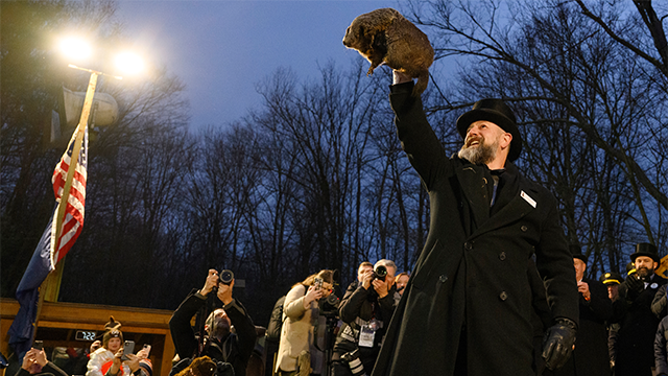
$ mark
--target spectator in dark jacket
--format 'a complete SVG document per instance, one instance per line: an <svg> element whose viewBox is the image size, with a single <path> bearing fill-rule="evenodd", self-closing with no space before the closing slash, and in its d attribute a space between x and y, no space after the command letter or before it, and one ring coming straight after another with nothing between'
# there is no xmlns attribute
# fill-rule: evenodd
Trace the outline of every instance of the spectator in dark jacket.
<svg viewBox="0 0 668 376"><path fill-rule="evenodd" d="M658 266L659 259L657 247L649 243L640 243L636 245L636 251L630 256L636 270L629 275L620 287L620 294L624 297L625 312L620 322L620 327L616 343L616 359L615 372L617 376L649 376L653 375L652 371L655 361L653 354L653 345L658 325L660 321L652 310L652 303L658 290L665 289L666 279L653 272Z"/></svg>
<svg viewBox="0 0 668 376"><path fill-rule="evenodd" d="M246 366L254 348L257 334L252 321L245 309L232 295L234 284L234 279L229 285L220 282L217 270L211 269L203 288L197 291L193 290L181 304L173 314L169 322L170 330L177 354L182 360L205 355L209 356L212 360L230 363L233 367L235 376L246 376ZM198 348L200 342L190 323L192 317L206 305L207 297L217 286L216 296L223 304L222 308L213 310L206 320L204 337L202 341L203 347L201 353ZM183 369L188 365L180 364Z"/></svg>
<svg viewBox="0 0 668 376"><path fill-rule="evenodd" d="M605 322L613 316L612 302L609 298L607 289L602 283L584 277L588 259L582 254L579 245L571 245L571 249L579 295L579 325L576 346L570 358L562 368L554 371L554 375L561 376L579 375L596 376L608 376L610 372L609 352L607 346L608 334Z"/></svg>
<svg viewBox="0 0 668 376"><path fill-rule="evenodd" d="M394 262L387 260L380 260L375 265L376 271L380 264L387 270L387 274L382 280L374 270L374 265L368 262L363 262L358 269L358 279L349 286L339 306L339 315L344 324L340 328L334 345L332 361L332 376L344 376L357 375L362 373L370 374L378 354L383 337L395 307L394 290L394 285L396 269Z"/></svg>
<svg viewBox="0 0 668 376"><path fill-rule="evenodd" d="M45 351L32 348L24 355L22 366L16 374L16 376L23 376L36 375L45 376L49 375L58 376L68 376L64 371L51 362L47 360Z"/></svg>
<svg viewBox="0 0 668 376"><path fill-rule="evenodd" d="M654 345L655 371L655 375L660 376L668 376L667 344L668 336L668 316L665 316L660 322L655 336ZM664 294L664 300L666 294L663 288Z"/></svg>
<svg viewBox="0 0 668 376"><path fill-rule="evenodd" d="M603 274L599 277L599 281L606 286L608 293L608 298L611 300L613 309L613 316L607 321L608 335L608 352L610 360L610 366L611 370L614 370L616 355L616 344L617 334L620 326L618 322L623 315L624 306L619 294L619 287L623 280L620 274L615 272L608 272Z"/></svg>

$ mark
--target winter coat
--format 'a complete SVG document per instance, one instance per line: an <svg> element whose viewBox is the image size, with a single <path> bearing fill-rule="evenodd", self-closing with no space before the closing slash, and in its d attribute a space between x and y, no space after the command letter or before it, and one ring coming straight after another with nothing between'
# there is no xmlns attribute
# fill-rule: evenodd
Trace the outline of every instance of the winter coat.
<svg viewBox="0 0 668 376"><path fill-rule="evenodd" d="M555 376L581 375L594 376L610 376L610 361L608 349L608 332L606 326L606 320L610 319L613 313L612 302L609 298L606 286L598 281L587 279L582 280L589 284L590 296L589 302L580 294L579 301L579 309L580 315L575 348L568 362L560 369L554 372Z"/></svg>
<svg viewBox="0 0 668 376"><path fill-rule="evenodd" d="M19 368L19 369L15 375L16 376L68 376L66 372L65 372L53 363L49 360L46 365L42 369L39 373L33 374L23 368Z"/></svg>
<svg viewBox="0 0 668 376"><path fill-rule="evenodd" d="M222 307L229 318L235 333L231 333L221 342L214 338L208 343L202 354L197 354L199 342L190 324L192 317L196 314L205 306L207 299L194 289L174 312L169 322L170 330L177 353L181 359L190 358L197 356L207 355L215 361L229 362L233 365L236 376L246 376L246 366L255 346L257 334L254 324L242 304L235 299L230 303Z"/></svg>
<svg viewBox="0 0 668 376"><path fill-rule="evenodd" d="M411 96L412 84L393 85L390 101L396 115L395 124L403 148L429 194L431 219L429 235L413 271L405 292L394 314L372 376L437 375L453 375L460 343L465 343L466 365L469 376L526 376L534 374L532 367L533 332L532 319L532 293L528 276L529 259L535 252L537 268L545 283L548 301L554 318L564 317L578 322L578 296L572 259L561 227L555 199L549 191L525 178L512 163L507 162L505 172L501 173L496 203L490 209L490 199L493 193L493 177L487 166L472 164L456 157L448 158L442 145L427 122L420 98Z"/></svg>
<svg viewBox="0 0 668 376"><path fill-rule="evenodd" d="M104 376L110 368L114 358L114 353L102 347L90 354L90 359L87 365L88 371L86 372L86 376ZM122 364L121 371L118 376L124 375L127 376L131 374L131 372L129 368L126 364Z"/></svg>
<svg viewBox="0 0 668 376"><path fill-rule="evenodd" d="M655 372L656 375L668 375L668 366L667 353L668 349L666 346L668 339L668 315L661 320L659 324L655 335L654 346Z"/></svg>
<svg viewBox="0 0 668 376"><path fill-rule="evenodd" d="M283 311L283 322L275 370L290 371L294 371L299 369L299 363L300 355L306 352L310 354L311 365L318 369L323 361L323 355L315 346L317 332L315 328L320 317L318 305L313 301L306 309L304 306L304 300L308 287L299 283L291 289L286 296Z"/></svg>
<svg viewBox="0 0 668 376"><path fill-rule="evenodd" d="M339 359L341 355L358 349L360 327L364 325L368 325L370 320L375 319L379 328L375 330L373 346L369 347L359 346L359 356L368 375L372 369L378 354L382 340L393 313L395 304L394 294L395 290L394 286L385 297L380 299L371 285L368 291L356 280L347 289L338 307L339 317L343 323L339 329L333 349L334 359Z"/></svg>
<svg viewBox="0 0 668 376"><path fill-rule="evenodd" d="M641 293L635 293L626 287L626 280L619 288L625 292L624 301L626 312L621 320L616 342L616 359L615 368L616 376L651 376L655 361L653 347L658 325L660 320L650 309L655 296L660 289L665 289L666 279L654 274Z"/></svg>

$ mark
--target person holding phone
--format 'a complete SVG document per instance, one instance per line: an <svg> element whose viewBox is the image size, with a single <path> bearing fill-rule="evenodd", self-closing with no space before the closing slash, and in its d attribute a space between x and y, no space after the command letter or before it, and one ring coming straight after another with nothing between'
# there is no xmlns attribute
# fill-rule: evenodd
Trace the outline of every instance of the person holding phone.
<svg viewBox="0 0 668 376"><path fill-rule="evenodd" d="M136 371L139 366L139 361L147 357L145 349L140 351L135 355L131 353L134 351L134 341L123 341L123 334L121 330L121 323L116 321L112 315L109 322L105 326L105 332L103 335L102 346L90 354L90 359L87 365L88 370L85 376L127 376ZM135 361L136 357L137 368L133 368Z"/></svg>
<svg viewBox="0 0 668 376"><path fill-rule="evenodd" d="M129 343L134 347L134 342L128 341L126 341L127 346L117 352L114 356L114 358L107 372L105 372L105 376L129 375L129 373L121 372L121 367L128 367L133 376L149 376L145 368L141 366L140 361L145 358L140 353L136 354L132 354L132 350Z"/></svg>
<svg viewBox="0 0 668 376"><path fill-rule="evenodd" d="M35 343L31 349L25 354L21 367L15 376L43 375L62 376L68 376L65 372L47 359L46 355L41 346L41 341L35 341Z"/></svg>
<svg viewBox="0 0 668 376"><path fill-rule="evenodd" d="M319 318L319 308L317 301L330 295L333 290L333 272L329 270L322 270L318 273L310 276L303 281L294 285L286 296L283 311L283 323L275 370L278 375L297 375L320 374L325 367L327 362L322 351L318 350L315 346L315 334L314 325Z"/></svg>

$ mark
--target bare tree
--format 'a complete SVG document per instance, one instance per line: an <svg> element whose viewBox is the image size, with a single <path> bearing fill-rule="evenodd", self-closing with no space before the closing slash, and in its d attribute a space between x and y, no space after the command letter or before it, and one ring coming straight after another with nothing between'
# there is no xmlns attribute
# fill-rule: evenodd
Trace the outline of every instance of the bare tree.
<svg viewBox="0 0 668 376"><path fill-rule="evenodd" d="M584 243L596 263L602 266L606 257L611 269L619 269L623 254L630 251L629 243L665 237L655 219L664 217L668 204L664 180L667 167L661 153L666 142L664 102L666 95L664 78L656 79L661 70L656 60L649 59L650 53L618 43L614 37L620 32L640 46L647 46L651 38L641 31L642 23L618 2L591 2L607 19L601 22L586 14L584 3L556 2L539 3L522 1L507 4L495 1L479 2L411 1L406 8L416 22L428 28L440 59L455 55L464 57L467 64L458 83L459 92L449 96L440 110L450 111L471 103L482 95L501 97L511 102L518 111L526 140L524 160L533 177L547 184L560 200L565 228L571 242ZM609 227L603 232L594 227L601 224ZM604 172L605 179L593 174Z"/></svg>

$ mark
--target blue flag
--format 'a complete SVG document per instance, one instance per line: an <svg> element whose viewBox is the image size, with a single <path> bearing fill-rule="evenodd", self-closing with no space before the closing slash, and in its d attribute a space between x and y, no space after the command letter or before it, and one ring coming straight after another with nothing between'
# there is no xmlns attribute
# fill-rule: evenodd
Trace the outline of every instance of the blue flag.
<svg viewBox="0 0 668 376"><path fill-rule="evenodd" d="M20 305L20 308L8 332L10 336L9 343L21 360L26 352L31 348L38 305L39 291L39 287L49 274L54 268L51 256L51 238L53 215L44 233L38 244L26 270L20 282L16 292L16 298Z"/></svg>

